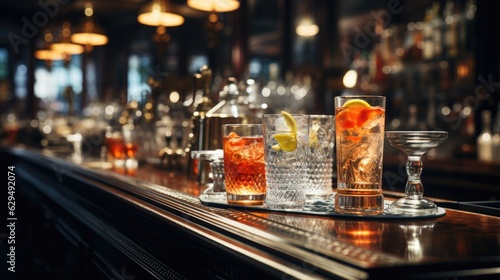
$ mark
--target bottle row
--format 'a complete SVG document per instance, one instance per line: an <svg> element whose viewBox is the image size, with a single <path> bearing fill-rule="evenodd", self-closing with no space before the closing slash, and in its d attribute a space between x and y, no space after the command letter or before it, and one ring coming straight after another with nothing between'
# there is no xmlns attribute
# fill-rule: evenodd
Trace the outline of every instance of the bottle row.
<svg viewBox="0 0 500 280"><path fill-rule="evenodd" d="M484 110L481 115L482 119L482 125L483 129L477 138L477 154L479 160L488 161L500 161L500 111L496 111L498 112L492 120L492 112L489 110ZM500 102L498 106L500 110Z"/></svg>

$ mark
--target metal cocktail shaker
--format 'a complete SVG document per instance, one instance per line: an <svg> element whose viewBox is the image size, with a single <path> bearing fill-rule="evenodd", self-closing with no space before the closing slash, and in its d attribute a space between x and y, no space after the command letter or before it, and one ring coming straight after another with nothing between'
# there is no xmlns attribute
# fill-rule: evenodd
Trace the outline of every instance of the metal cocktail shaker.
<svg viewBox="0 0 500 280"><path fill-rule="evenodd" d="M222 126L225 124L244 124L253 121L247 98L240 90L236 78L228 78L226 83L219 95L220 101L214 107L211 95L212 71L207 67L202 67L197 77L203 88L203 94L201 103L197 107L192 117L193 125L193 132L190 151L197 151L222 149ZM188 178L196 180L201 184L206 184L212 181L210 177L210 163L205 161L201 162L188 156ZM256 123L260 123L259 119Z"/></svg>

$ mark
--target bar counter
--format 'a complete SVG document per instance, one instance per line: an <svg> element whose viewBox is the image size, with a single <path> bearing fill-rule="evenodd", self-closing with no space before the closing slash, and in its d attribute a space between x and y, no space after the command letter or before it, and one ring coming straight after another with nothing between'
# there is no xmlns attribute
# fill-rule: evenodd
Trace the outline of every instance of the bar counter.
<svg viewBox="0 0 500 280"><path fill-rule="evenodd" d="M62 155L53 155L40 150L0 145L0 154L9 166L15 166L16 182L17 229L16 274L20 279L35 272L52 279L161 279L500 279L500 217L462 211L457 207L445 208L446 214L442 217L419 219L387 219L331 217L255 210L213 207L202 204L198 197L206 188L188 180L183 172L167 171L154 166L142 165L132 173L127 174L105 169L102 162L84 158L82 163L76 164ZM441 207L456 205L451 201L437 200ZM394 193L386 192L386 200L394 199Z"/></svg>

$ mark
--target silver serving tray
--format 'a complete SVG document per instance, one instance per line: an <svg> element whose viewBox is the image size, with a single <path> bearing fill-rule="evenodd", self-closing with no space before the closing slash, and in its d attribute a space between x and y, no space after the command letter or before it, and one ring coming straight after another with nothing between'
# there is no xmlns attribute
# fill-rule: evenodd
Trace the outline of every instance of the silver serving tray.
<svg viewBox="0 0 500 280"><path fill-rule="evenodd" d="M226 194L223 192L204 192L199 197L201 203L207 206L255 211L278 212L299 214L303 214L321 216L325 216L343 218L370 219L418 219L435 218L444 216L446 212L444 208L438 207L438 213L427 215L421 215L415 216L394 214L389 212L388 209L391 202L385 202L384 212L378 215L364 216L338 213L334 209L333 197L327 200L308 201L303 210L293 210L271 209L265 205L257 206L248 206L232 204L227 204Z"/></svg>

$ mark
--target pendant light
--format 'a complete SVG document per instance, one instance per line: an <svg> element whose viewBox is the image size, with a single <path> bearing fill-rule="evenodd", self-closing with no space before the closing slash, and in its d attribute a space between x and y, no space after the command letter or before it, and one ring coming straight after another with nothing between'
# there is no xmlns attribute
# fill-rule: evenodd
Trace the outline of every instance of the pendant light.
<svg viewBox="0 0 500 280"><path fill-rule="evenodd" d="M66 56L62 53L49 49L40 49L36 51L35 50L34 57L40 60L48 60L52 61L63 60L65 57Z"/></svg>
<svg viewBox="0 0 500 280"><path fill-rule="evenodd" d="M61 39L56 43L51 44L51 49L65 54L68 55L75 55L80 54L84 52L84 47L81 45L73 43L70 41L71 31L70 25L68 22L64 22L62 28L61 35Z"/></svg>
<svg viewBox="0 0 500 280"><path fill-rule="evenodd" d="M187 5L192 8L195 9L210 12L228 12L236 10L239 8L240 4L238 1L234 0L187 0Z"/></svg>
<svg viewBox="0 0 500 280"><path fill-rule="evenodd" d="M205 28L207 32L208 36L208 47L212 49L217 45L219 32L223 29L224 25L217 14L218 13L235 11L240 7L240 3L235 0L187 0L187 5L192 8L198 10L209 12L208 20L205 24Z"/></svg>
<svg viewBox="0 0 500 280"><path fill-rule="evenodd" d="M85 3L85 8L84 12L86 17L81 25L77 31L72 34L70 38L72 42L86 46L87 46L87 49L92 49L93 46L100 46L104 45L108 43L108 38L103 31L95 22L93 16L94 11L93 6L90 2Z"/></svg>
<svg viewBox="0 0 500 280"><path fill-rule="evenodd" d="M184 23L184 17L178 14L173 13L169 12L167 3L163 0L155 0L142 9L137 19L139 23L150 26L161 26L168 27L179 26Z"/></svg>
<svg viewBox="0 0 500 280"><path fill-rule="evenodd" d="M47 31L44 35L44 42L43 45L45 46L39 49L34 52L34 57L40 60L51 61L62 60L66 58L65 54L54 50L49 47L53 39L53 37L52 33Z"/></svg>

